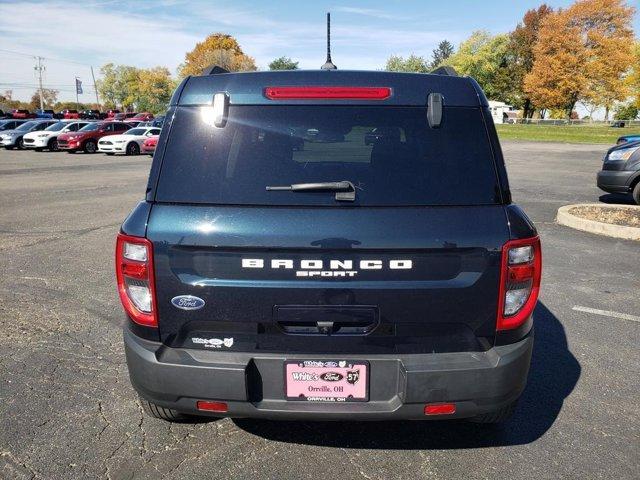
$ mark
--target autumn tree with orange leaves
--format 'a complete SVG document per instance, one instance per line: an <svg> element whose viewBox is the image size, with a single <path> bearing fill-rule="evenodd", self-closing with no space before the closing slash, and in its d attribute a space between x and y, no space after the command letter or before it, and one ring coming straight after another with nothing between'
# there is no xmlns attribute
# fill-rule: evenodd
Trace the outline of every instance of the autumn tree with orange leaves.
<svg viewBox="0 0 640 480"><path fill-rule="evenodd" d="M631 23L634 9L621 0L579 0L569 8L547 15L541 23L538 40L533 49L534 63L531 72L524 77L524 89L535 105L545 108L563 109L570 116L576 103L582 99L591 103L604 106L607 113L614 102L625 99L629 95L624 76L633 63L633 34Z"/></svg>
<svg viewBox="0 0 640 480"><path fill-rule="evenodd" d="M518 24L516 28L509 36L508 53L509 69L511 73L513 89L516 90L516 94L521 97L521 102L524 118L531 118L534 112L534 105L529 96L522 91L525 76L532 70L534 62L534 56L533 49L537 42L541 23L544 18L553 11L548 5L542 4L538 8L529 10L525 14L522 21Z"/></svg>
<svg viewBox="0 0 640 480"><path fill-rule="evenodd" d="M192 75L200 75L203 69L212 65L217 65L229 71L252 71L257 69L254 59L244 53L236 39L231 35L220 33L215 33L208 36L204 41L197 43L193 50L185 54L185 61L179 68L179 73L181 77Z"/></svg>

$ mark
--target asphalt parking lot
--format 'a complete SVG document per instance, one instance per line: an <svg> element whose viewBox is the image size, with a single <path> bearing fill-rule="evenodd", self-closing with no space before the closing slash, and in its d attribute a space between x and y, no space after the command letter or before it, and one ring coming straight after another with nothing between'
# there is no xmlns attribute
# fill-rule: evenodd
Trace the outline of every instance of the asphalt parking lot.
<svg viewBox="0 0 640 480"><path fill-rule="evenodd" d="M504 427L490 427L459 422L364 423L283 423L227 419L202 423L170 424L143 416L128 380L120 331L123 315L113 283L113 239L123 218L144 194L150 157L110 157L102 155L0 151L0 366L0 478L14 479L129 478L214 478L279 479L324 478L403 479L637 478L640 470L640 320L640 244L575 231L553 223L557 208L564 204L597 201L602 194L595 186L595 174L601 163L604 146L504 142L514 200L525 208L541 232L545 265L541 301L536 312L536 343L529 383L515 417ZM603 310L609 314L594 314L589 309ZM620 200L606 195L604 201Z"/></svg>

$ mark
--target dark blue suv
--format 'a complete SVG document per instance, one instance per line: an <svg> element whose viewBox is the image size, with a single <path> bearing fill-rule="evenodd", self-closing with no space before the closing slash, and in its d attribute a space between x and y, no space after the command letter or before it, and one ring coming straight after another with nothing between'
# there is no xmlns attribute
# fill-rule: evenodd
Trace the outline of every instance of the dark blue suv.
<svg viewBox="0 0 640 480"><path fill-rule="evenodd" d="M541 272L541 249L535 226L512 201L503 159L486 98L474 80L457 76L351 71L296 71L209 74L185 79L173 95L151 167L146 196L123 223L116 245L117 284L127 316L124 339L131 381L147 413L170 421L193 415L283 419L354 420L464 418L497 423L508 418L525 386L533 344L532 313L537 302Z"/></svg>

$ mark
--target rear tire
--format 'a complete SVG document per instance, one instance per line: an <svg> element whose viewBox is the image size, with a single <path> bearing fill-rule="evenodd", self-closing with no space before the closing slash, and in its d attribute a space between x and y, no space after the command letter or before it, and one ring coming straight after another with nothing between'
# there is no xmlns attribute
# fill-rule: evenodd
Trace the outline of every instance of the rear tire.
<svg viewBox="0 0 640 480"><path fill-rule="evenodd" d="M84 152L87 153L96 153L97 149L97 145L95 141L91 140L87 140L87 141L84 146Z"/></svg>
<svg viewBox="0 0 640 480"><path fill-rule="evenodd" d="M25 148L24 145L24 141L22 137L20 137L16 142L16 146L19 150L23 150Z"/></svg>
<svg viewBox="0 0 640 480"><path fill-rule="evenodd" d="M635 186L632 193L632 197L636 204L639 205L640 205L640 180Z"/></svg>
<svg viewBox="0 0 640 480"><path fill-rule="evenodd" d="M517 400L497 410L476 416L468 419L471 423L489 424L493 424L502 423L510 419L515 411L517 406Z"/></svg>
<svg viewBox="0 0 640 480"><path fill-rule="evenodd" d="M148 401L141 397L139 397L139 402L144 412L151 417L163 420L170 422L178 422L186 420L188 416L177 411L173 409L165 408Z"/></svg>
<svg viewBox="0 0 640 480"><path fill-rule="evenodd" d="M59 150L58 143L56 138L52 138L48 143L48 147L49 151L54 152L60 151Z"/></svg>
<svg viewBox="0 0 640 480"><path fill-rule="evenodd" d="M132 142L127 145L126 150L126 155L139 155L140 151L139 145L136 142Z"/></svg>

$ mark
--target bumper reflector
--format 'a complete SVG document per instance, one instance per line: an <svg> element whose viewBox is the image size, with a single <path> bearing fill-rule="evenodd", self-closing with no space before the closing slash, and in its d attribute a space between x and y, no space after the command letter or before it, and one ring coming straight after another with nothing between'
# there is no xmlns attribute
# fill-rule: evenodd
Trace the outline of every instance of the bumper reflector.
<svg viewBox="0 0 640 480"><path fill-rule="evenodd" d="M205 401L197 401L196 406L198 410L205 411L219 412L223 413L228 411L228 407L227 403L223 402Z"/></svg>
<svg viewBox="0 0 640 480"><path fill-rule="evenodd" d="M456 412L456 405L453 403L440 403L436 404L429 404L425 405L424 410L424 415L448 415L452 414Z"/></svg>

